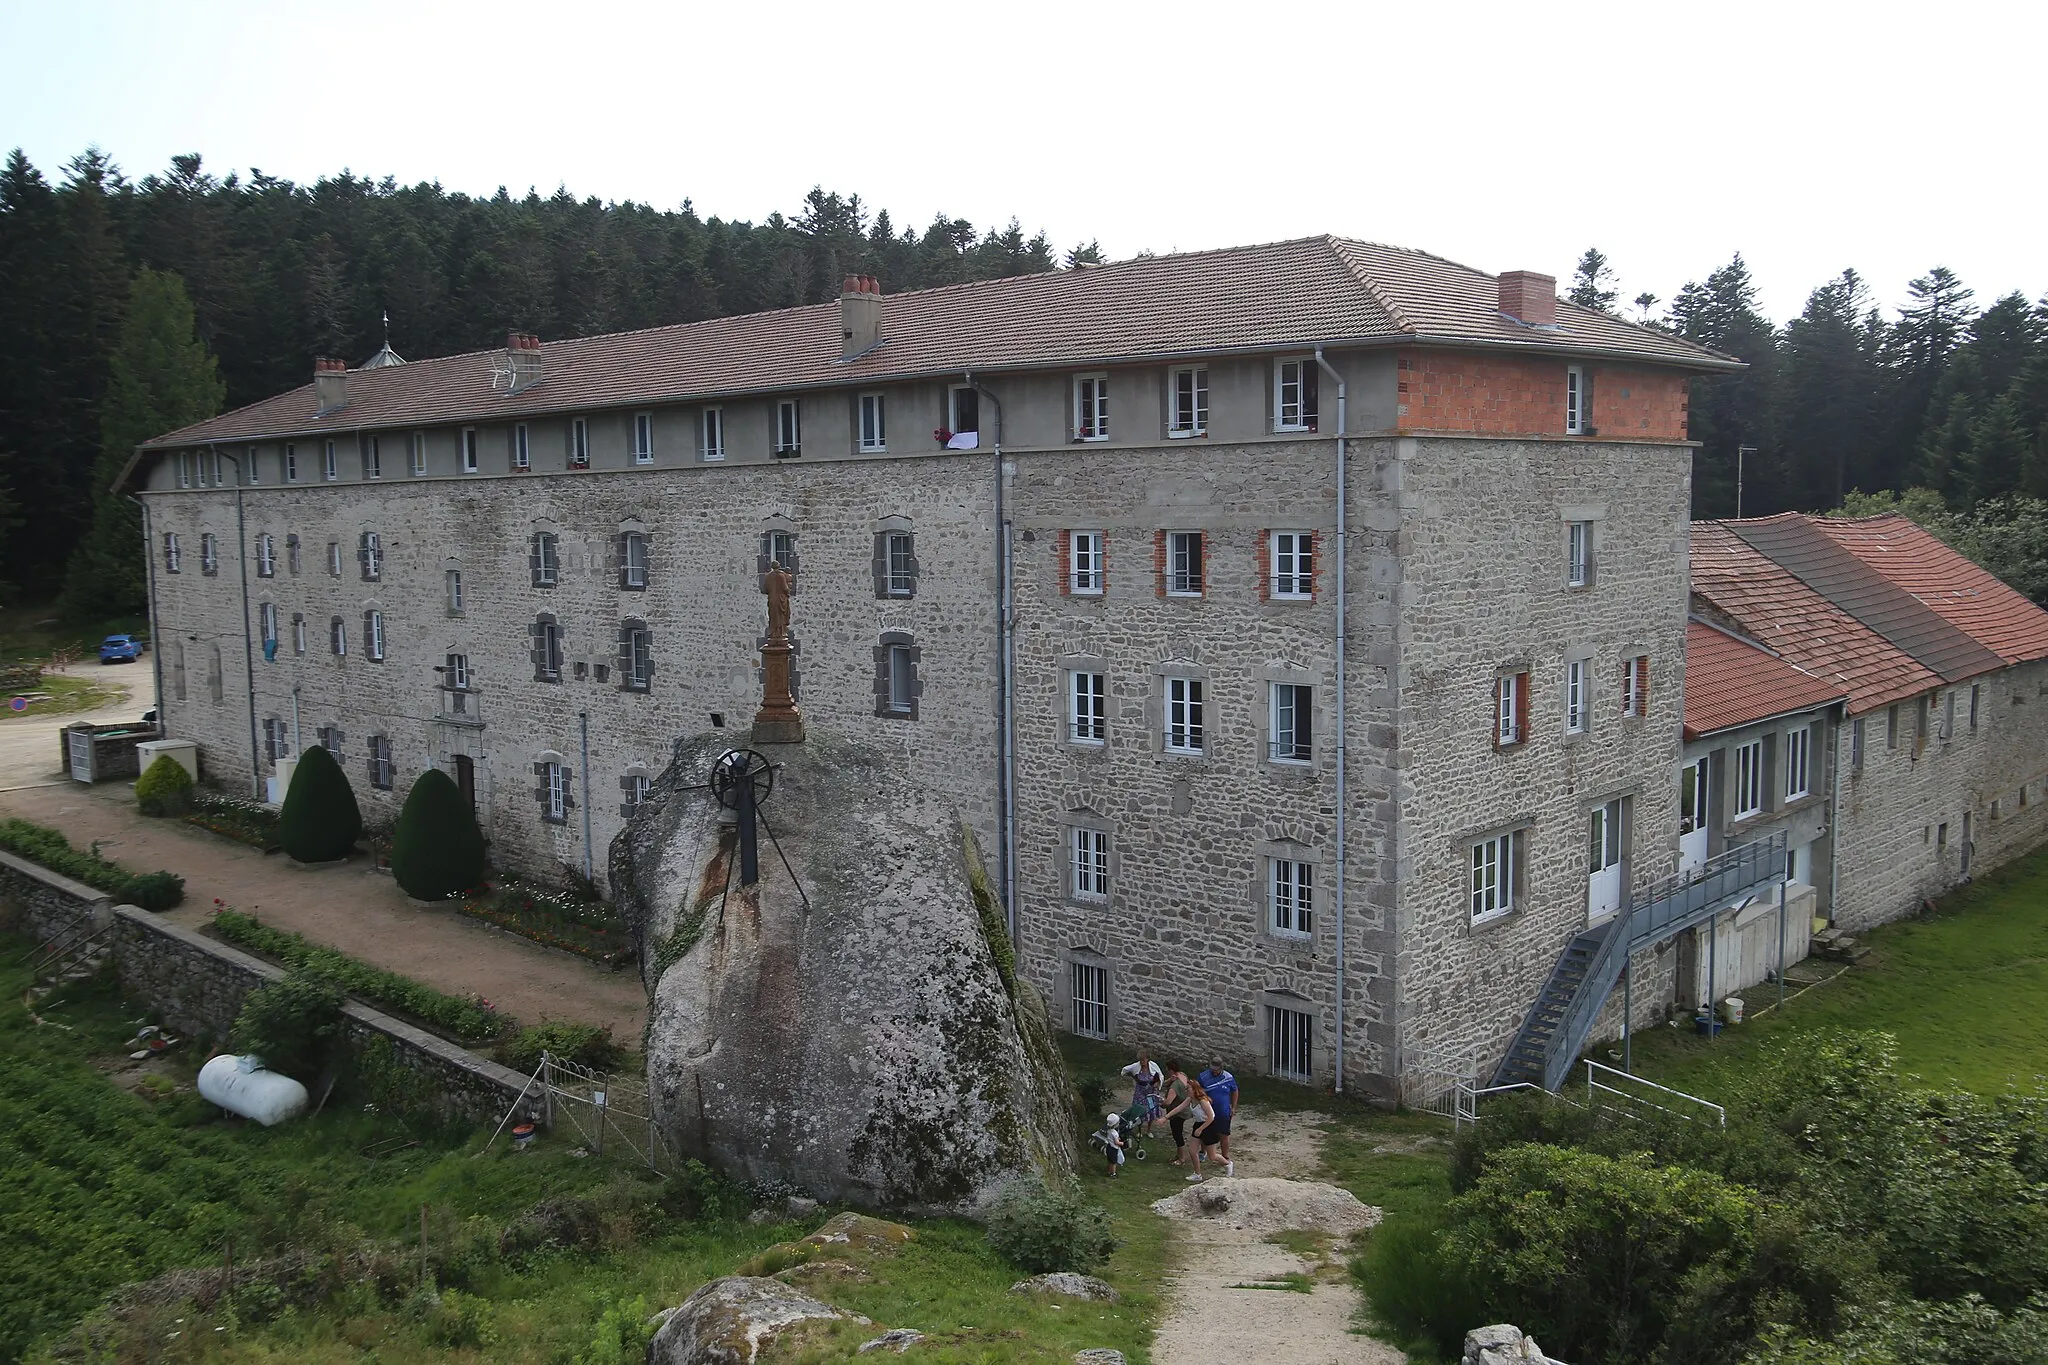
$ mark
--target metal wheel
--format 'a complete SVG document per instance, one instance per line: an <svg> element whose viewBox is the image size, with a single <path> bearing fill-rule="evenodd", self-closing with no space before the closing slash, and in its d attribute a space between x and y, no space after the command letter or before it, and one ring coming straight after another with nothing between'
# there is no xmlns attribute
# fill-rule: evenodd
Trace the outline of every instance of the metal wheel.
<svg viewBox="0 0 2048 1365"><path fill-rule="evenodd" d="M771 792L774 784L773 767L764 756L750 749L726 751L714 764L710 784L715 796L727 808L738 808L740 783L744 781L752 786L754 804L758 807Z"/></svg>

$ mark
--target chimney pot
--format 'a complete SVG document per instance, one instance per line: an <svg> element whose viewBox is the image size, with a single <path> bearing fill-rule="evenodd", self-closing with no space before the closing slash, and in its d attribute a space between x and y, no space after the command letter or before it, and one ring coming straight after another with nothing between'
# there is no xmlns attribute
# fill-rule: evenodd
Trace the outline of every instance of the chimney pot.
<svg viewBox="0 0 2048 1365"><path fill-rule="evenodd" d="M1552 276L1531 271L1508 271L1498 277L1499 311L1526 325L1540 327L1556 327L1556 279Z"/></svg>
<svg viewBox="0 0 2048 1365"><path fill-rule="evenodd" d="M322 415L345 406L347 399L347 365L345 360L332 357L316 357L314 364L314 382L316 401L316 415Z"/></svg>
<svg viewBox="0 0 2048 1365"><path fill-rule="evenodd" d="M850 274L844 277L842 288L842 295L862 292L862 277Z"/></svg>
<svg viewBox="0 0 2048 1365"><path fill-rule="evenodd" d="M873 350L882 340L883 304L879 282L874 276L848 275L841 298L842 360Z"/></svg>
<svg viewBox="0 0 2048 1365"><path fill-rule="evenodd" d="M543 373L543 361L539 339L536 334L514 330L508 332L506 345L508 365L511 377L508 391L516 393L538 383Z"/></svg>

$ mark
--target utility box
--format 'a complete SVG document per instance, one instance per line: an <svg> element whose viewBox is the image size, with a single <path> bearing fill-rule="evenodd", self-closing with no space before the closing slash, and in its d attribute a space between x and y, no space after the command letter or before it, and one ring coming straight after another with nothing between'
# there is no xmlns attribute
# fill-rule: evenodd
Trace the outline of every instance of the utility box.
<svg viewBox="0 0 2048 1365"><path fill-rule="evenodd" d="M275 761L275 772L266 779L266 802L271 805L281 806L291 784L298 761L297 757L282 757Z"/></svg>
<svg viewBox="0 0 2048 1365"><path fill-rule="evenodd" d="M155 726L141 723L96 725L90 722L79 722L65 727L60 733L63 765L73 780L89 784L119 778L133 778L139 775L143 761L139 755L157 733Z"/></svg>
<svg viewBox="0 0 2048 1365"><path fill-rule="evenodd" d="M196 743L188 740L166 739L149 740L137 746L141 770L146 770L158 756L169 755L182 766L195 783L199 780L200 766Z"/></svg>

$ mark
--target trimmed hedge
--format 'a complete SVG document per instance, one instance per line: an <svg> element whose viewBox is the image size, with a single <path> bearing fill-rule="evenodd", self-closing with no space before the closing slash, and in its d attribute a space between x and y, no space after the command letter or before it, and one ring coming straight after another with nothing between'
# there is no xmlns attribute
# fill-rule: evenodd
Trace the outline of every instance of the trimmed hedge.
<svg viewBox="0 0 2048 1365"><path fill-rule="evenodd" d="M182 902L184 880L166 871L137 875L93 852L75 851L62 833L21 819L0 820L0 848L143 909L160 913Z"/></svg>
<svg viewBox="0 0 2048 1365"><path fill-rule="evenodd" d="M273 960L298 973L366 1003L404 1015L466 1044L489 1043L516 1029L516 1021L476 1000L450 996L399 974L366 964L339 951L309 942L303 935L265 925L252 915L223 908L212 921L213 932L223 940Z"/></svg>
<svg viewBox="0 0 2048 1365"><path fill-rule="evenodd" d="M470 804L453 780L439 768L429 767L415 780L397 820L390 856L391 870L398 885L410 895L421 900L442 900L481 883L485 870L485 845Z"/></svg>
<svg viewBox="0 0 2048 1365"><path fill-rule="evenodd" d="M184 815L189 811L192 800L193 781L186 768L168 753L158 756L136 782L135 793L141 814L154 817Z"/></svg>
<svg viewBox="0 0 2048 1365"><path fill-rule="evenodd" d="M306 750L298 762L279 815L278 840L288 856L301 863L328 862L348 856L363 832L360 810L346 775L325 747L316 745Z"/></svg>

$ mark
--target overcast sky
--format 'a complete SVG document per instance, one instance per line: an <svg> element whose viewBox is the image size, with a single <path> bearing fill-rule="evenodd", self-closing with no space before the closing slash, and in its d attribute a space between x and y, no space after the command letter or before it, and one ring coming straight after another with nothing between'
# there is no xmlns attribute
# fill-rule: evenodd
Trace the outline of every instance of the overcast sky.
<svg viewBox="0 0 2048 1365"><path fill-rule="evenodd" d="M533 187L748 219L795 210L812 184L853 194L920 229L938 210L986 226L1015 216L1064 247L1095 237L1112 257L1232 245L1329 232L1426 249L1491 272L1526 267L1565 276L1589 243L1608 252L1625 293L1669 296L1741 251L1780 322L1822 281L1853 265L1889 308L1930 265L1948 264L1986 301L2009 290L2048 293L2039 72L2048 25L2041 4L1733 3L1416 4L918 5L525 3L503 0L319 3L0 3L0 48L12 56L0 92L0 146L20 146L54 180L67 157L96 143L136 178L196 150L217 173L254 168L304 182L341 169L480 194Z"/></svg>

